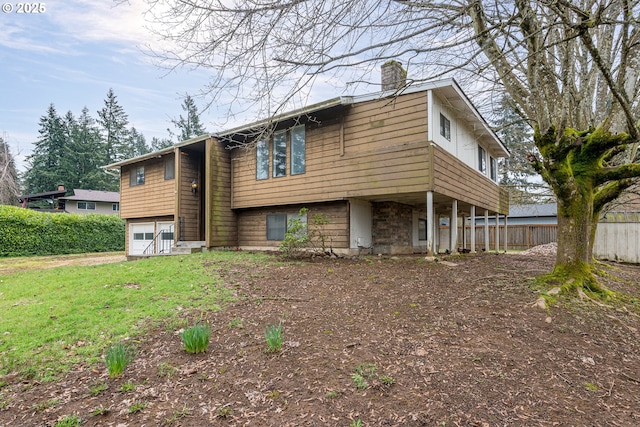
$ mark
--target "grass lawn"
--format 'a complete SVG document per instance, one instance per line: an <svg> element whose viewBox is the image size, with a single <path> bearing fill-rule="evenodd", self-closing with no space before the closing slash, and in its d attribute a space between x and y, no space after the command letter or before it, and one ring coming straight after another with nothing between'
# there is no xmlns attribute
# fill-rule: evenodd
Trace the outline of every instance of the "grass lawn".
<svg viewBox="0 0 640 427"><path fill-rule="evenodd" d="M0 375L15 372L46 381L55 379L58 375L67 371L75 364L82 362L95 363L101 361L105 349L111 344L122 341L135 342L135 338L160 322L167 322L185 310L215 310L232 297L224 287L219 273L237 263L248 264L265 262L265 256L236 252L212 252L188 256L156 257L140 261L88 266L62 267L0 275ZM30 264L38 258L28 258ZM17 263L24 259L12 259Z"/></svg>

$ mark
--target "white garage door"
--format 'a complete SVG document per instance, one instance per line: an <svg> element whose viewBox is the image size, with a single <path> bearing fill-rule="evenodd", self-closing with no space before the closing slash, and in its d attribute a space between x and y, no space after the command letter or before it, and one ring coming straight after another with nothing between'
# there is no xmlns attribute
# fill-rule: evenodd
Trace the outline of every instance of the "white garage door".
<svg viewBox="0 0 640 427"><path fill-rule="evenodd" d="M129 244L129 255L142 255L149 245L153 242L154 234L154 223L136 223L130 225Z"/></svg>

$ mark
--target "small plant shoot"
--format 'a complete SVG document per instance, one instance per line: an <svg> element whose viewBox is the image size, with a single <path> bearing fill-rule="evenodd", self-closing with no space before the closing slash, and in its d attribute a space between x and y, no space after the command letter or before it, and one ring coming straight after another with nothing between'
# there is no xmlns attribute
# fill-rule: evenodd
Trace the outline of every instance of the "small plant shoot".
<svg viewBox="0 0 640 427"><path fill-rule="evenodd" d="M264 333L268 348L270 352L276 352L280 351L282 345L283 339L283 330L282 321L277 325L268 325Z"/></svg>
<svg viewBox="0 0 640 427"><path fill-rule="evenodd" d="M113 378L121 376L123 374L124 370L132 361L134 357L134 352L132 348L128 347L121 343L110 346L105 357L105 363L110 377Z"/></svg>
<svg viewBox="0 0 640 427"><path fill-rule="evenodd" d="M183 331L181 335L185 350L190 354L194 354L204 352L208 349L210 337L210 329L208 325L197 324L190 328Z"/></svg>

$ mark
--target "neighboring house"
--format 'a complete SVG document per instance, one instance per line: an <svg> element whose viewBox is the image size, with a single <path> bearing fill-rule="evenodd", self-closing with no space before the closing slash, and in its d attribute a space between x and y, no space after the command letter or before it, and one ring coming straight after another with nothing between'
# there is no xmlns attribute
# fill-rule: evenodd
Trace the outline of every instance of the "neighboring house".
<svg viewBox="0 0 640 427"><path fill-rule="evenodd" d="M20 195L18 198L22 208L32 209L41 211L61 213L64 212L64 201L61 199L67 192L63 185L58 185L57 190L46 192Z"/></svg>
<svg viewBox="0 0 640 427"><path fill-rule="evenodd" d="M111 192L91 190L74 189L72 195L67 195L68 191L62 185L58 185L58 190L43 193L20 195L19 199L23 208L35 209L48 212L86 214L92 213L118 215L120 204L120 196L118 192Z"/></svg>
<svg viewBox="0 0 640 427"><path fill-rule="evenodd" d="M64 201L64 209L66 212L80 214L88 214L92 213L99 214L118 215L120 208L120 194L117 192L112 192L93 190L73 189L73 195L61 197L59 198Z"/></svg>
<svg viewBox="0 0 640 427"><path fill-rule="evenodd" d="M509 155L506 149L453 79L407 87L398 94L391 88L383 92L363 96L335 98L267 120L206 136L191 139L162 150L106 166L121 171L121 216L127 223L126 247L129 255L169 251L166 242L179 246L192 244L206 248L277 249L284 237L288 220L295 217L302 207L310 209L303 221L310 222L315 214L324 214L331 222L324 228L333 251L343 253L399 253L432 252L449 248L438 247L439 218L506 214L508 210L508 193L497 185L497 160ZM448 242L457 242L456 230L452 230ZM385 84L397 85L397 80Z"/></svg>

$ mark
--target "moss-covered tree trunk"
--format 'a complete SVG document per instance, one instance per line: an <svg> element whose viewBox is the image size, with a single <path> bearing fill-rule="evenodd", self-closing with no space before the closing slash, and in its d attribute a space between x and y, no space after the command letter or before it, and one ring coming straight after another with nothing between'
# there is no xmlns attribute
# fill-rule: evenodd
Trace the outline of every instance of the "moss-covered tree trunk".
<svg viewBox="0 0 640 427"><path fill-rule="evenodd" d="M630 139L627 134L612 134L599 128L579 131L568 128L558 133L553 126L545 135L536 130L534 140L542 156L541 161L534 155L530 155L530 161L543 178L553 189L557 197L558 209L558 249L556 262L553 274L555 280L560 280L565 290L583 289L595 292L605 292L598 285L592 270L594 261L593 250L599 216L605 204L619 196L621 192L632 184L631 178L640 175L640 165L636 164L617 165L612 161L616 155L623 153Z"/></svg>

